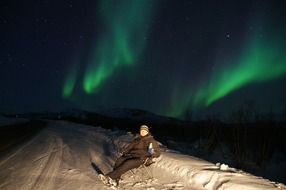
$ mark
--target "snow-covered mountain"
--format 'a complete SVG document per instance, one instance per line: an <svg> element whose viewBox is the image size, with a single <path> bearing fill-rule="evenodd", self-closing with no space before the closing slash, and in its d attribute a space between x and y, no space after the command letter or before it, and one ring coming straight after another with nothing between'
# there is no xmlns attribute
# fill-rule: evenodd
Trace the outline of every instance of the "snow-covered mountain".
<svg viewBox="0 0 286 190"><path fill-rule="evenodd" d="M39 112L11 114L7 114L7 116L14 117L30 118L37 119L73 119L83 121L83 122L91 119L102 120L128 120L132 122L138 122L142 123L146 122L151 123L158 125L173 125L177 126L184 125L188 122L174 118L158 115L144 110L127 108L100 109L98 109L95 111L90 111L71 108L72 109L67 109L61 112Z"/></svg>
<svg viewBox="0 0 286 190"><path fill-rule="evenodd" d="M173 124L180 125L185 124L185 121L169 117L163 116L158 115L147 111L138 109L118 108L113 108L115 109L110 109L100 110L100 114L114 118L128 119L132 119L138 121L143 121L141 122L148 121L158 124Z"/></svg>
<svg viewBox="0 0 286 190"><path fill-rule="evenodd" d="M20 146L16 147L0 158L0 189L35 189L39 190L44 189L108 189L97 179L97 173L93 166L95 166L105 173L110 171L115 160L118 155L117 150L133 139L135 135L119 130L114 130L80 124L64 121L59 121L45 120L47 126L34 137ZM181 154L165 148L155 164L149 168L153 175L153 179L147 179L138 171L134 174L128 173L123 176L123 180L120 184L119 189L194 189L198 190L203 189L255 189L259 190L268 189L286 189L285 185L276 183L244 172L230 167L224 164L215 164L193 157Z"/></svg>

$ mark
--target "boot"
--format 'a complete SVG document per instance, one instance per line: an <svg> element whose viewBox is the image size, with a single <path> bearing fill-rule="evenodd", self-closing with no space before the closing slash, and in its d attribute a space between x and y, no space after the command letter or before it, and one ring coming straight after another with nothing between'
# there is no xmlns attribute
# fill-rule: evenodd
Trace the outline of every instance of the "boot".
<svg viewBox="0 0 286 190"><path fill-rule="evenodd" d="M102 174L99 174L98 177L106 186L109 182L109 177Z"/></svg>

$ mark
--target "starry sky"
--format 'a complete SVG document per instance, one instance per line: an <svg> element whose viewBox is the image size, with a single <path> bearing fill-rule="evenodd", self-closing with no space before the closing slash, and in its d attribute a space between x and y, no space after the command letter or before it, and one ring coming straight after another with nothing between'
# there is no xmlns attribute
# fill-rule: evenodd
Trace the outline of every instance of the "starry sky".
<svg viewBox="0 0 286 190"><path fill-rule="evenodd" d="M59 111L72 108L92 110L115 108L136 108L163 115L181 118L191 112L200 114L213 113L227 114L245 102L252 102L259 112L286 113L286 17L284 1L248 0L236 1L224 0L220 1L162 0L55 0L27 1L1 0L0 8L0 112Z"/></svg>

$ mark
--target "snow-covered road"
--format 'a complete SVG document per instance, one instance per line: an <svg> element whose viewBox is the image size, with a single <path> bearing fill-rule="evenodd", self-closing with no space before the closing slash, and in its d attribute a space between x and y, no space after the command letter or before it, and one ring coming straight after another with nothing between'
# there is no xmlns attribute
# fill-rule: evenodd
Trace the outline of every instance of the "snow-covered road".
<svg viewBox="0 0 286 190"><path fill-rule="evenodd" d="M127 142L134 138L134 136L118 130L109 130L98 127L94 127L62 121L48 121L48 126L32 139L0 159L0 189L9 189L13 190L17 189L26 190L30 189L41 190L60 189L64 190L93 189L108 189L98 180L96 169L99 169L105 173L110 172L117 156L117 150ZM123 176L123 180L120 184L119 189L286 189L283 184L277 184L264 179L241 172L223 165L217 165L192 157L176 153L168 152L163 152L156 164L149 168L152 172L154 180L147 180L147 176L142 176L141 171L135 174L129 173Z"/></svg>

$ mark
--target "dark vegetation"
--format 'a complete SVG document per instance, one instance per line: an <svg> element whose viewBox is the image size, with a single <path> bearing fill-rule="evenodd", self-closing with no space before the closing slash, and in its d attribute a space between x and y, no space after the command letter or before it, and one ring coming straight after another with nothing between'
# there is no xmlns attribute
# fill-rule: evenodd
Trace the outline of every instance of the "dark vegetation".
<svg viewBox="0 0 286 190"><path fill-rule="evenodd" d="M45 127L46 123L43 121L32 120L27 122L9 125L1 126L0 129L0 156L3 156L9 152L11 148L20 145L30 139L42 129Z"/></svg>

